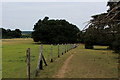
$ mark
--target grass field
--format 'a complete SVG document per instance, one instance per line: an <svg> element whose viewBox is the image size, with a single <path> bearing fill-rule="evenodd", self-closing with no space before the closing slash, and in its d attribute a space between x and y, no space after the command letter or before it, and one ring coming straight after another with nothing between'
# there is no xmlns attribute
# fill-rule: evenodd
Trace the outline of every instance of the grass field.
<svg viewBox="0 0 120 80"><path fill-rule="evenodd" d="M71 61L70 65L68 69L70 69L68 73L66 73L66 77L70 77L77 78L79 77L84 78L93 76L94 75L89 76L87 75L85 76L84 74L89 72L89 70L87 69L93 69L94 73L98 70L95 70L100 68L100 71L102 68L103 73L106 73L102 75L107 75L113 77L117 77L118 72L117 69L117 54L112 54L114 53L110 50L106 50L106 46L95 46L95 49L93 50L84 49L84 45L80 44L80 46L75 49L74 49L70 51L66 54L60 58L57 58L57 46L55 45L53 46L54 52L53 50L53 54L55 61L52 63L50 63L50 45L43 45L43 54L47 60L48 64L49 62L48 66L47 66L43 68L45 69L40 71L40 76L37 77L44 78L52 78L54 74L56 74L60 68L63 64L63 63L66 59L69 56L74 53L75 54ZM39 44L35 44L32 40L32 39L27 38L29 39L3 39L2 42L3 46L2 47L2 62L3 70L2 68L3 74L2 78L26 78L26 69L25 56L25 52L27 48L31 48L31 77L35 78L35 70L37 65L39 52L40 52L39 48ZM64 46L61 45L60 48L61 52L65 51L64 50ZM104 78L106 76L102 76L97 73L98 74L93 74L97 76L95 77L99 77L100 76ZM90 66L93 68L89 68L86 66ZM91 62L92 64L92 65L90 64ZM82 67L77 67L80 66ZM94 67L92 67L93 65ZM74 67L76 68L73 68Z"/></svg>
<svg viewBox="0 0 120 80"><path fill-rule="evenodd" d="M25 56L25 52L27 48L31 48L31 77L34 77L37 64L38 60L38 58L40 50L40 46L39 44L35 44L32 40L33 39L3 39L2 42L3 45L2 48L3 51L2 52L3 58L2 56L3 62L3 77L6 78L25 78L26 76L26 69ZM43 45L43 54L47 62L50 62L50 53L51 45ZM57 57L57 53L58 49L57 45L53 45L53 59L56 59ZM61 51L60 53L64 52L63 45L60 45L60 51Z"/></svg>
<svg viewBox="0 0 120 80"><path fill-rule="evenodd" d="M70 67L68 69L65 75L65 77L70 78L118 78L118 55L112 52L114 51L110 50L107 50L107 46L94 46L94 49L84 49L84 45L82 43L80 46L70 52L74 54L74 55L71 60L69 64Z"/></svg>

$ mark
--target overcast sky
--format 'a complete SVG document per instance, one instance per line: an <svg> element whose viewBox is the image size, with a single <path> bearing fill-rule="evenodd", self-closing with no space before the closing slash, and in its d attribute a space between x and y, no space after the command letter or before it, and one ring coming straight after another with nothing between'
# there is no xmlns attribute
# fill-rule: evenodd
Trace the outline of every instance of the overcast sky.
<svg viewBox="0 0 120 80"><path fill-rule="evenodd" d="M47 16L51 19L65 19L71 23L76 25L81 29L83 29L85 25L84 23L90 20L90 16L101 13L106 12L107 8L107 3L105 2L3 2L2 7L2 26L7 29L10 28L10 29L14 29L18 28L25 31L26 30L33 30L34 25L39 19L43 19L46 15Z"/></svg>
<svg viewBox="0 0 120 80"><path fill-rule="evenodd" d="M3 2L107 2L108 0L0 0ZM111 1L119 1L117 0L109 0Z"/></svg>

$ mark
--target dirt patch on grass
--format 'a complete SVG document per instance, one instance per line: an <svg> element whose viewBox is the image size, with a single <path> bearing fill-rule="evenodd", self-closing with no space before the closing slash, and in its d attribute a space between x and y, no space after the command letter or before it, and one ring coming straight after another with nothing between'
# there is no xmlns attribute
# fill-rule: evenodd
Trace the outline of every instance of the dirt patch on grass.
<svg viewBox="0 0 120 80"><path fill-rule="evenodd" d="M64 61L63 65L59 70L57 74L52 77L59 78L64 78L65 75L64 75L66 72L70 61L73 56L73 54L72 54Z"/></svg>

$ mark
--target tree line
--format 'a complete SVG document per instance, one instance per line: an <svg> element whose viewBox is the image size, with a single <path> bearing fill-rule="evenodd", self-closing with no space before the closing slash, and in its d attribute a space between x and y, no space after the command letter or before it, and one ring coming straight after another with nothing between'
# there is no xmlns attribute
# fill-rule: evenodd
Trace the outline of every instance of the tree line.
<svg viewBox="0 0 120 80"><path fill-rule="evenodd" d="M2 29L2 37L3 39L12 38L21 38L22 34L22 31L20 29L16 29L14 30L8 29L0 28L1 31Z"/></svg>

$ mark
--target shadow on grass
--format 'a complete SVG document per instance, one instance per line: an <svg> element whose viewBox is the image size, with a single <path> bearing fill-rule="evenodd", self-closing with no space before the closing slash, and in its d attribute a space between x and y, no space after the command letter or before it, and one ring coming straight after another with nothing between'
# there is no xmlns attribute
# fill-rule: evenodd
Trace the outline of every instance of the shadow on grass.
<svg viewBox="0 0 120 80"><path fill-rule="evenodd" d="M110 49L104 48L95 48L92 50L108 50Z"/></svg>

